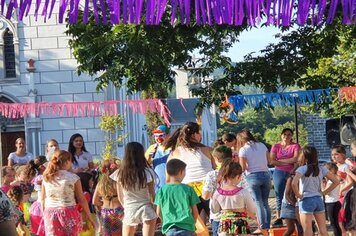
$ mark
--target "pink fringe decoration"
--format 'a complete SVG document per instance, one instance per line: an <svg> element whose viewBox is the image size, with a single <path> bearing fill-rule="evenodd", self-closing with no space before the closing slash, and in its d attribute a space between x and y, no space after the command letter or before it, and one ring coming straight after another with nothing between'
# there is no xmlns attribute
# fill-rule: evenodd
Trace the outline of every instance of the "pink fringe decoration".
<svg viewBox="0 0 356 236"><path fill-rule="evenodd" d="M337 8L341 8L343 12L343 24L350 25L356 25L356 0L330 0L329 4L324 0L297 0L297 10L293 6L296 0L145 0L84 0L84 11L83 22L85 25L88 21L89 14L93 14L97 24L107 24L109 20L113 24L140 24L144 22L148 25L159 25L165 12L169 9L170 13L171 24L173 25L178 18L181 24L191 25L191 12L194 12L195 18L194 24L213 24L242 25L245 19L248 25L253 26L260 24L264 18L265 23L270 24L288 26L293 16L296 15L298 24L302 25L306 24L319 25L326 21L327 25L333 21ZM0 13L10 19L14 11L18 11L20 20L28 14L31 6L32 0L10 0L6 5L6 0L0 0ZM75 24L78 19L79 0L59 0L59 22L62 23L68 14L70 24ZM54 7L55 7L54 0L33 0L36 2L35 7L35 19L37 20L40 6L42 2L43 9L41 14L45 21L50 18ZM110 20L105 16L106 8L110 15ZM89 8L89 1L93 2L90 10ZM141 18L144 11L146 19Z"/></svg>
<svg viewBox="0 0 356 236"><path fill-rule="evenodd" d="M115 100L100 102L74 102L52 103L43 102L39 103L0 103L0 115L1 115L7 118L18 118L27 117L32 114L36 116L45 115L77 117L94 117L102 115L100 114L113 115L118 114L118 103L128 104L131 110L135 113L145 114L147 111L158 112L163 117L166 124L170 126L170 111L166 105L161 100L155 99L148 99L146 100Z"/></svg>

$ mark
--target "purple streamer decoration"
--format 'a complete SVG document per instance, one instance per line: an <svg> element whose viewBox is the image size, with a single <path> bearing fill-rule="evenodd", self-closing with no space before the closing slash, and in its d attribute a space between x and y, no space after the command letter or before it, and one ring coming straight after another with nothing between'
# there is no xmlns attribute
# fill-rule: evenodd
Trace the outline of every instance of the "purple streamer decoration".
<svg viewBox="0 0 356 236"><path fill-rule="evenodd" d="M108 24L107 23L106 11L105 0L99 0L102 14L102 20L104 25Z"/></svg>
<svg viewBox="0 0 356 236"><path fill-rule="evenodd" d="M143 0L136 0L136 18L135 22L136 24L140 24L141 20L142 9L143 5ZM163 15L165 8L162 13L162 15Z"/></svg>
<svg viewBox="0 0 356 236"><path fill-rule="evenodd" d="M317 25L321 24L322 22L323 17L325 13L326 5L326 0L319 0L318 9L317 21Z"/></svg>
<svg viewBox="0 0 356 236"><path fill-rule="evenodd" d="M135 23L134 22L135 15L134 11L135 13L134 8L134 0L128 0L129 16L129 24Z"/></svg>
<svg viewBox="0 0 356 236"><path fill-rule="evenodd" d="M171 14L171 25L174 25L174 20L175 22L177 12L178 4L178 0L171 0L172 13ZM147 16L146 17L147 19Z"/></svg>
<svg viewBox="0 0 356 236"><path fill-rule="evenodd" d="M45 0L45 2L44 6L42 10L42 14L41 14L44 18L45 20L47 17L47 9L49 5L49 0Z"/></svg>
<svg viewBox="0 0 356 236"><path fill-rule="evenodd" d="M57 0L52 0L51 2L49 15L48 18L49 20L51 18L53 11L56 1Z"/></svg>
<svg viewBox="0 0 356 236"><path fill-rule="evenodd" d="M67 3L69 3L65 0L60 0L60 4L59 17L59 23L63 23L64 14L66 10L67 6Z"/></svg>
<svg viewBox="0 0 356 236"><path fill-rule="evenodd" d="M127 6L128 8L127 4L127 0L122 0L123 6L123 23L126 24L127 24L128 15L127 12Z"/></svg>
<svg viewBox="0 0 356 236"><path fill-rule="evenodd" d="M212 25L213 21L210 9L212 8L212 5L211 0L206 0L206 9L208 21L209 26L210 25Z"/></svg>
<svg viewBox="0 0 356 236"><path fill-rule="evenodd" d="M88 18L89 14L89 0L85 0L83 15L83 23L86 25L88 22L89 16ZM52 2L54 1L56 0L52 0Z"/></svg>
<svg viewBox="0 0 356 236"><path fill-rule="evenodd" d="M1 0L1 15L3 15L5 3L5 0Z"/></svg>
<svg viewBox="0 0 356 236"><path fill-rule="evenodd" d="M36 0L35 13L34 11L35 20L36 22L38 18L38 14L41 3L41 0Z"/></svg>
<svg viewBox="0 0 356 236"><path fill-rule="evenodd" d="M328 14L326 21L327 24L331 24L331 23L333 20L335 16L337 8L338 2L340 0L331 0L330 5L330 6Z"/></svg>
<svg viewBox="0 0 356 236"><path fill-rule="evenodd" d="M248 25L255 26L261 23L262 18L261 13L265 14L266 25L289 26L294 15L294 8L295 0L193 0L194 4L189 0L170 0L170 22L173 26L178 19L182 25L191 25L191 4L194 6L195 25L210 25L215 24L219 25L223 24L241 26L246 19ZM159 25L167 10L168 0L98 0L84 0L83 23L87 24L89 20L89 11L90 1L93 1L93 13L96 24L106 24L110 22L113 24L141 24L142 10L145 5L146 19L145 23L148 25ZM319 25L323 23L324 17L327 24L331 24L334 19L338 8L342 9L343 15L342 24L349 25L356 24L356 0L298 0L297 10L296 12L297 24L303 25L309 22L313 25ZM32 6L32 0L9 0L7 9L5 9L6 0L0 0L0 14L5 15L6 18L10 19L14 11L18 10L19 20L22 21L24 16L27 16ZM80 0L59 0L59 7L58 22L63 24L65 15L68 15L69 24L73 24L77 22L78 18ZM35 4L34 17L37 22L40 6L44 21L51 18L53 10L58 0L44 0L43 6L41 6L42 0L35 0ZM107 10L110 14L110 20L106 14ZM66 10L69 4L69 11Z"/></svg>
<svg viewBox="0 0 356 236"><path fill-rule="evenodd" d="M194 0L195 2L195 10L196 20L196 24L199 25L201 24L200 17L201 19L200 14L199 0Z"/></svg>
<svg viewBox="0 0 356 236"><path fill-rule="evenodd" d="M199 0L199 3L201 11L202 21L204 25L207 23L207 14L204 0Z"/></svg>
<svg viewBox="0 0 356 236"><path fill-rule="evenodd" d="M93 12L96 23L97 24L101 23L100 22L99 14L97 4L97 0L93 0Z"/></svg>
<svg viewBox="0 0 356 236"><path fill-rule="evenodd" d="M185 24L188 25L190 24L190 0L184 0L185 10Z"/></svg>

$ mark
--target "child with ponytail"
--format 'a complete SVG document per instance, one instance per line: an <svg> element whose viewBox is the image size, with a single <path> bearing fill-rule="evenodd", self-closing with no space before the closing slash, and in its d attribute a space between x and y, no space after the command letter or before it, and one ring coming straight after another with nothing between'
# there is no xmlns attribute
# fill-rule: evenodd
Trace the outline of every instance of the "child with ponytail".
<svg viewBox="0 0 356 236"><path fill-rule="evenodd" d="M77 202L79 203L87 217L89 222L90 222L94 228L94 222L92 221L88 203L84 196L80 180L78 176L68 171L72 169L72 156L69 152L62 150L55 151L46 169L43 174L43 178L41 194L41 203L43 215L43 225L45 229L46 235L67 236L77 236L81 230L82 227L80 214L76 207Z"/></svg>
<svg viewBox="0 0 356 236"><path fill-rule="evenodd" d="M241 187L237 187L241 179L242 169L240 165L232 160L229 163L225 162L219 173L218 180L219 186L215 192L211 200L211 209L213 213L221 212L219 227L219 235L247 235L251 233L247 220L250 217L255 218L254 212L256 212L255 204L248 190Z"/></svg>
<svg viewBox="0 0 356 236"><path fill-rule="evenodd" d="M42 217L41 205L39 196L40 196L41 187L43 178L43 173L45 169L44 163L45 165L46 161L47 163L46 156L38 156L34 159L34 163L36 167L37 171L37 176L31 181L34 186L34 192L37 193L37 199L36 201L32 203L31 207L29 208L31 227L31 233L33 234L42 236L45 235L43 231L42 232L38 232L38 230Z"/></svg>

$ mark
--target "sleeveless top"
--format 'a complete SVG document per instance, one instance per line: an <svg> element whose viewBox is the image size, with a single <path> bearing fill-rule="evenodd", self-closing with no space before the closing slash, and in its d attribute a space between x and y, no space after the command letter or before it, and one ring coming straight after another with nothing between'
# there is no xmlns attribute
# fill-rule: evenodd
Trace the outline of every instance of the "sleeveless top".
<svg viewBox="0 0 356 236"><path fill-rule="evenodd" d="M182 183L186 184L196 182L200 182L204 181L205 178L208 173L213 170L211 160L202 152L200 148L196 150L193 150L181 147L178 147L179 152L179 156L175 157L183 161L187 165L186 168L186 175L183 180Z"/></svg>

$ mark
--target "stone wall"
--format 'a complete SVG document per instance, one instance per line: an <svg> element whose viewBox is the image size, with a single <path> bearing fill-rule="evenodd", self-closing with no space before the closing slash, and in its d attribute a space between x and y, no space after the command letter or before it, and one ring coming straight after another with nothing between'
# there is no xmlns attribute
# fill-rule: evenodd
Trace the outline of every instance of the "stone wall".
<svg viewBox="0 0 356 236"><path fill-rule="evenodd" d="M308 144L311 145L315 146L318 151L319 155L319 158L325 160L329 160L330 158L330 154L331 150L327 143L326 134L326 128L325 122L326 124L326 119L324 119L317 115L307 115L306 122L306 126L308 133Z"/></svg>

